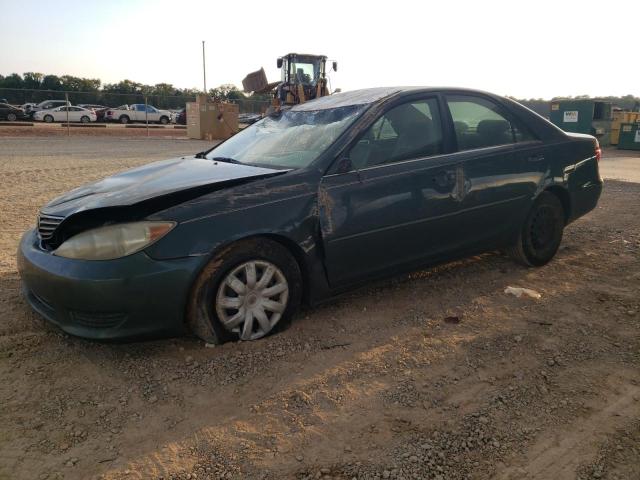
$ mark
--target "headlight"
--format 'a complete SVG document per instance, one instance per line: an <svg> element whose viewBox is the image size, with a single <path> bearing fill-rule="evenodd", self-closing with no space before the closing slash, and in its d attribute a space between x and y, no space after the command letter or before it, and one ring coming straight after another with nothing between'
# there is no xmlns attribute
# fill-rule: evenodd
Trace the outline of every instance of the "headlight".
<svg viewBox="0 0 640 480"><path fill-rule="evenodd" d="M175 222L161 222L143 221L132 223L121 223L93 229L77 234L66 241L53 252L55 255L68 258L88 260L108 260L123 257L140 251L158 240L168 233L175 226Z"/></svg>

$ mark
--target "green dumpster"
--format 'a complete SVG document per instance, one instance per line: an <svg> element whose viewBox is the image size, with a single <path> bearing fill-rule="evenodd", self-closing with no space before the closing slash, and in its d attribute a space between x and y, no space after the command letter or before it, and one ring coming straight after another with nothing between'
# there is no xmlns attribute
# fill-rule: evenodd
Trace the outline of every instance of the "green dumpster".
<svg viewBox="0 0 640 480"><path fill-rule="evenodd" d="M611 118L611 104L607 102L598 101L590 99L559 100L551 102L550 121L563 130L569 132L588 134L596 136L602 146L610 145Z"/></svg>
<svg viewBox="0 0 640 480"><path fill-rule="evenodd" d="M640 150L640 123L622 123L620 127L620 132L618 144L618 149L629 150Z"/></svg>

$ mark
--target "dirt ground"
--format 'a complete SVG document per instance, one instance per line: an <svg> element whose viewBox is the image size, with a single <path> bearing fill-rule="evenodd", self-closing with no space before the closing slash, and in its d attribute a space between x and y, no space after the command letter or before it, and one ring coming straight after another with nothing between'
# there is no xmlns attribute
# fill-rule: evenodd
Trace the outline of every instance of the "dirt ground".
<svg viewBox="0 0 640 480"><path fill-rule="evenodd" d="M0 479L355 479L640 479L640 184L608 180L598 209L568 227L557 259L541 269L525 269L494 252L377 283L300 314L286 332L259 341L208 348L193 337L132 344L97 344L65 335L33 313L22 299L14 255L20 234L33 223L39 206L68 189L119 170L169 156L200 151L207 143L174 139L9 137L0 138L0 379ZM542 295L541 299L519 298L503 293L507 286L532 288ZM640 155L628 153L629 162L640 169Z"/></svg>

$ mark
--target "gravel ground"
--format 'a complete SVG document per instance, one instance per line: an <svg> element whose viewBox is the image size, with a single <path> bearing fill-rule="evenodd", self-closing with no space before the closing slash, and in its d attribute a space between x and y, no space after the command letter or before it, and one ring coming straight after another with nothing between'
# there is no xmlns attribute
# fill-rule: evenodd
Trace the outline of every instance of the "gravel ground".
<svg viewBox="0 0 640 480"><path fill-rule="evenodd" d="M100 344L69 337L46 323L22 301L14 254L20 234L33 223L38 207L54 196L80 184L148 161L203 150L208 143L172 139L80 138L1 138L0 173L4 181L0 196L0 370L0 479L408 479L640 479L640 202L640 184L608 181L598 209L568 227L556 260L541 269L526 269L493 252L374 284L299 314L288 331L256 342L228 344L210 349L192 337L133 344ZM507 286L532 288L542 294L541 299L517 298L503 293Z"/></svg>

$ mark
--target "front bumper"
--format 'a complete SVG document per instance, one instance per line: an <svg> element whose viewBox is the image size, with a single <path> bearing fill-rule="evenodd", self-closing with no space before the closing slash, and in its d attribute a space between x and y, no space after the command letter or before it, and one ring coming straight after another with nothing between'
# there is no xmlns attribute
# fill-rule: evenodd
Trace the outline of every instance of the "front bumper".
<svg viewBox="0 0 640 480"><path fill-rule="evenodd" d="M88 261L63 258L42 250L34 229L24 233L18 252L18 268L22 279L24 295L34 310L69 334L81 337L99 340L129 340L141 338L179 335L185 333L184 314L190 286L200 268L203 258L195 257L158 261L141 252L120 259L105 261Z"/></svg>

